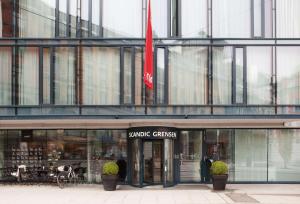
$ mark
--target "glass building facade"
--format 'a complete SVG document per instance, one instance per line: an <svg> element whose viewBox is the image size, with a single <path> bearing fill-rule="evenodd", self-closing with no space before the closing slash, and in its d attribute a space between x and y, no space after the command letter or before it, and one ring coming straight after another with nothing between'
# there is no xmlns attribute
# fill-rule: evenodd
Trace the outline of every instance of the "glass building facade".
<svg viewBox="0 0 300 204"><path fill-rule="evenodd" d="M143 83L145 31L146 27L147 0L0 0L0 180L9 180L12 170L22 164L36 168L79 161L87 170L84 178L86 182L101 182L101 165L107 160L117 160L121 157L127 161L127 171L126 183L139 186L162 182L166 186L182 182L205 182L201 176L201 161L205 157L229 163L229 181L234 182L300 182L299 150L300 133L298 128L287 125L300 119L300 15L300 2L296 0L152 0L152 10L154 65L154 90L147 90ZM162 139L155 141L128 139L128 128L135 126L155 127L160 126L171 126L177 128L177 137L173 140ZM168 158L170 162L166 163L163 158ZM153 168L148 173L146 167Z"/></svg>

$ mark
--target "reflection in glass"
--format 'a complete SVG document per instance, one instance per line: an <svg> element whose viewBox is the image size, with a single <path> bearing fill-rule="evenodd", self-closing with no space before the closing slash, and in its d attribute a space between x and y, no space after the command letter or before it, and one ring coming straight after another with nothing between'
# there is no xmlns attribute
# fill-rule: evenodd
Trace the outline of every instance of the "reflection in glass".
<svg viewBox="0 0 300 204"><path fill-rule="evenodd" d="M67 25L67 0L60 0L59 3L59 36L65 37L66 35L67 37L67 29L66 31Z"/></svg>
<svg viewBox="0 0 300 204"><path fill-rule="evenodd" d="M212 8L213 18L212 16L213 22L213 37L232 37L247 38L251 36L251 8L251 3L250 5L251 0L225 0L227 1L221 0L214 0Z"/></svg>
<svg viewBox="0 0 300 204"><path fill-rule="evenodd" d="M12 102L12 94L11 90L12 84L12 61L11 57L12 53L12 49L7 47L1 47L0 50L0 105L10 105Z"/></svg>
<svg viewBox="0 0 300 204"><path fill-rule="evenodd" d="M174 167L173 169L174 163L174 140L170 139L165 139L164 142L164 165L165 173L164 171L165 181L165 185L172 185L174 181Z"/></svg>
<svg viewBox="0 0 300 204"><path fill-rule="evenodd" d="M103 33L104 37L142 37L142 0L103 0ZM162 2L156 1L160 4Z"/></svg>
<svg viewBox="0 0 300 204"><path fill-rule="evenodd" d="M277 47L277 103L280 104L300 104L300 57L299 59L300 51L300 47Z"/></svg>
<svg viewBox="0 0 300 204"><path fill-rule="evenodd" d="M132 66L132 62L131 57L132 55L131 48L125 48L124 51L124 103L127 104L131 104L132 102Z"/></svg>
<svg viewBox="0 0 300 204"><path fill-rule="evenodd" d="M76 33L77 19L77 14L78 16L77 12L78 0L71 0L69 3L69 8L70 6L69 11L70 23L69 28L70 26L70 36L72 37L76 37Z"/></svg>
<svg viewBox="0 0 300 204"><path fill-rule="evenodd" d="M109 105L120 104L120 52L119 48L92 47L82 47L83 69L83 104L104 105Z"/></svg>
<svg viewBox="0 0 300 204"><path fill-rule="evenodd" d="M143 100L142 95L143 95L142 92L143 85L142 78L143 72L142 74L143 64L143 55L142 48L135 48L135 104L137 105L141 105Z"/></svg>
<svg viewBox="0 0 300 204"><path fill-rule="evenodd" d="M232 81L232 48L230 47L214 47L213 50L213 104L231 104L232 100L232 89L231 91Z"/></svg>
<svg viewBox="0 0 300 204"><path fill-rule="evenodd" d="M243 99L244 91L243 87L244 88L243 84L244 80L244 49L242 48L235 48L235 83L236 81L235 88L236 94L235 103L243 103L244 101Z"/></svg>
<svg viewBox="0 0 300 204"><path fill-rule="evenodd" d="M268 130L235 130L235 171L234 175L235 175L234 181L267 181L267 136Z"/></svg>
<svg viewBox="0 0 300 204"><path fill-rule="evenodd" d="M140 140L136 139L132 141L132 164L131 168L132 182L133 185L140 185L140 157L141 155L139 146Z"/></svg>
<svg viewBox="0 0 300 204"><path fill-rule="evenodd" d="M55 75L54 88L55 90L54 97L55 104L66 105L70 105L75 104L75 96L76 98L75 89L75 48L69 47L59 47L55 49Z"/></svg>
<svg viewBox="0 0 300 204"><path fill-rule="evenodd" d="M99 36L100 32L100 1L98 0L92 0L92 36Z"/></svg>
<svg viewBox="0 0 300 204"><path fill-rule="evenodd" d="M89 1L81 1L81 36L84 37L88 37L89 21Z"/></svg>
<svg viewBox="0 0 300 204"><path fill-rule="evenodd" d="M268 159L269 164L268 175L269 181L281 181L300 182L300 173L299 175L300 169L299 165L300 159L300 130L294 129L281 129L276 130L271 130L269 140L269 161Z"/></svg>
<svg viewBox="0 0 300 204"><path fill-rule="evenodd" d="M208 55L206 47L181 47L178 46L174 47L170 47L169 50L169 104L206 104L207 102L207 65L207 55Z"/></svg>
<svg viewBox="0 0 300 204"><path fill-rule="evenodd" d="M56 0L20 0L19 3L19 16L18 14L19 20L19 37L54 37L55 31L55 8ZM63 0L59 1L63 3Z"/></svg>
<svg viewBox="0 0 300 204"><path fill-rule="evenodd" d="M271 92L271 88L272 66L272 47L247 47L247 104L271 104L272 99Z"/></svg>
<svg viewBox="0 0 300 204"><path fill-rule="evenodd" d="M180 134L180 181L183 182L189 182L193 181L198 182L203 179L201 178L200 180L200 174L202 171L200 164L200 161L202 157L202 131L181 131Z"/></svg>
<svg viewBox="0 0 300 204"><path fill-rule="evenodd" d="M165 49L163 48L157 48L157 102L158 104L162 104L165 103L164 97L165 95L164 91L165 83Z"/></svg>
<svg viewBox="0 0 300 204"><path fill-rule="evenodd" d="M158 1L151 1L152 17L152 23L153 33L153 37L166 37L168 36L167 31L168 33L167 12L168 14L167 10L168 6L167 7L168 1L169 0L160 0Z"/></svg>
<svg viewBox="0 0 300 204"><path fill-rule="evenodd" d="M207 11L207 0L190 0L186 1L182 1L181 4L181 13L182 17L181 21L182 29L181 34L182 32L182 37L207 37L208 33L207 16L208 16Z"/></svg>
<svg viewBox="0 0 300 204"><path fill-rule="evenodd" d="M50 48L44 48L43 51L43 104L50 104L50 66L51 56L51 52Z"/></svg>
<svg viewBox="0 0 300 204"><path fill-rule="evenodd" d="M127 147L126 130L87 130L88 148L88 174L89 182L101 182L101 171L103 164L107 161L113 160L119 162L117 161L123 160L123 162L127 163ZM119 172L123 174L125 170L125 177L127 171L126 166L122 165L122 167L120 166Z"/></svg>
<svg viewBox="0 0 300 204"><path fill-rule="evenodd" d="M300 15L299 11L300 7L300 1L298 0L276 0L276 20L277 24L276 25L276 29L277 37L282 38L299 38L300 36Z"/></svg>
<svg viewBox="0 0 300 204"><path fill-rule="evenodd" d="M11 1L5 0L0 0L0 37L12 37L13 31L13 8L11 5Z"/></svg>
<svg viewBox="0 0 300 204"><path fill-rule="evenodd" d="M19 101L19 105L37 105L39 102L39 68L39 52L38 48L24 47L20 47L19 50L19 60L18 81L18 85L19 93L18 97Z"/></svg>

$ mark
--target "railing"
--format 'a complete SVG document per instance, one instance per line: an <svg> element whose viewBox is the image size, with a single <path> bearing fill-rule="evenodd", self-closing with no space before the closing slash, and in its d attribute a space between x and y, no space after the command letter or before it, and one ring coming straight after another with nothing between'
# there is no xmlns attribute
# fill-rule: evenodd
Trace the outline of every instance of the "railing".
<svg viewBox="0 0 300 204"><path fill-rule="evenodd" d="M124 117L143 117L147 116L160 117L172 117L177 116L185 118L218 116L254 116L300 116L300 105L43 105L41 106L0 106L0 118L15 117L77 117L75 116L84 117L119 118Z"/></svg>

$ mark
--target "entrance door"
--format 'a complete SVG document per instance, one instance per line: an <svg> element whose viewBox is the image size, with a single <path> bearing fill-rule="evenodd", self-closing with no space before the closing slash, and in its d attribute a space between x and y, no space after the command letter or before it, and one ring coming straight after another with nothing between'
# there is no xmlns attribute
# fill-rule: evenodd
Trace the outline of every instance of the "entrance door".
<svg viewBox="0 0 300 204"><path fill-rule="evenodd" d="M161 184L163 180L162 176L163 174L163 153L162 155L163 149L163 140L145 140L143 143L143 164L144 168L143 177L144 184L142 185Z"/></svg>

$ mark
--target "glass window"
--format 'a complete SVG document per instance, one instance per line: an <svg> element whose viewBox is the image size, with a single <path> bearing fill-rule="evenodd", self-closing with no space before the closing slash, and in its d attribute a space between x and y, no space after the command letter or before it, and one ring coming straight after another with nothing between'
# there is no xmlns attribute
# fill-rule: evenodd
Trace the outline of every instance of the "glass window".
<svg viewBox="0 0 300 204"><path fill-rule="evenodd" d="M120 104L120 48L115 48L95 47L91 48L85 47L83 50L83 104L104 105L113 105Z"/></svg>
<svg viewBox="0 0 300 204"><path fill-rule="evenodd" d="M231 181L233 180L234 164L234 153L233 149L234 145L234 134L233 130L229 129L211 129L206 131L206 136L205 136L203 141L205 146L205 150L204 152L203 159L207 158L211 161L221 160L228 164L229 172L229 180ZM210 180L208 175L208 181Z"/></svg>
<svg viewBox="0 0 300 204"><path fill-rule="evenodd" d="M124 51L124 103L127 104L131 104L132 102L132 57L131 59L132 55L131 48L125 48Z"/></svg>
<svg viewBox="0 0 300 204"><path fill-rule="evenodd" d="M181 30L182 36L183 37L206 37L208 36L208 32L207 15L208 17L207 8L208 8L207 4L208 0L184 0L186 1L181 1L181 16L182 14L181 20L182 32Z"/></svg>
<svg viewBox="0 0 300 204"><path fill-rule="evenodd" d="M280 104L300 104L300 81L299 83L300 77L300 57L299 59L300 51L300 47L277 47L277 103Z"/></svg>
<svg viewBox="0 0 300 204"><path fill-rule="evenodd" d="M51 49L49 48L44 48L43 51L43 104L50 104L50 83L51 79L50 78L50 73Z"/></svg>
<svg viewBox="0 0 300 204"><path fill-rule="evenodd" d="M271 130L269 140L269 168L268 175L269 181L281 181L300 182L300 176L299 172L300 170L299 166L300 160L300 130L296 129L285 129L287 130L281 129L283 130Z"/></svg>
<svg viewBox="0 0 300 204"><path fill-rule="evenodd" d="M0 50L0 105L8 105L12 104L12 94L11 90L12 86L12 58L11 60L12 54L12 49L7 47L1 47Z"/></svg>
<svg viewBox="0 0 300 204"><path fill-rule="evenodd" d="M169 50L169 104L207 104L207 62L207 58L208 52L206 47L185 47L178 46L174 47L170 47Z"/></svg>
<svg viewBox="0 0 300 204"><path fill-rule="evenodd" d="M103 33L104 37L142 37L142 0L103 0ZM161 4L160 2L157 3Z"/></svg>
<svg viewBox="0 0 300 204"><path fill-rule="evenodd" d="M232 54L232 48L230 47L217 47L213 48L213 104L231 104L232 102L232 63L233 59Z"/></svg>
<svg viewBox="0 0 300 204"><path fill-rule="evenodd" d="M142 71L143 67L143 55L142 48L135 48L135 104L137 105L141 105L143 100L142 96L143 88L143 81L142 77L143 75Z"/></svg>
<svg viewBox="0 0 300 204"><path fill-rule="evenodd" d="M272 98L271 88L272 68L272 47L247 47L247 104L271 104Z"/></svg>
<svg viewBox="0 0 300 204"><path fill-rule="evenodd" d="M66 105L70 105L75 104L75 99L76 95L75 90L75 48L69 47L60 47L55 49L55 68L54 95L55 99L54 97L55 104Z"/></svg>
<svg viewBox="0 0 300 204"><path fill-rule="evenodd" d="M234 174L234 181L267 181L267 136L268 130L235 130L235 154L234 161L235 165Z"/></svg>
<svg viewBox="0 0 300 204"><path fill-rule="evenodd" d="M78 13L77 9L78 5L78 0L72 0L70 1L69 2L69 7L70 5L69 11L70 23L69 28L70 26L70 36L72 37L76 37L77 31L77 19Z"/></svg>
<svg viewBox="0 0 300 204"><path fill-rule="evenodd" d="M202 158L202 131L181 131L180 134L180 181L182 182L186 181L187 182L195 181L194 182L204 181L204 171L206 170L204 166L201 166L200 162ZM202 175L201 177L200 179L200 175Z"/></svg>
<svg viewBox="0 0 300 204"><path fill-rule="evenodd" d="M298 0L276 0L276 23L277 21L276 29L277 37L282 38L299 38L300 36L300 12L299 14L300 6L300 1Z"/></svg>
<svg viewBox="0 0 300 204"><path fill-rule="evenodd" d="M251 37L251 0L242 0L244 1L238 0L214 0L212 6L213 12L213 37L232 37L247 38Z"/></svg>
<svg viewBox="0 0 300 204"><path fill-rule="evenodd" d="M100 1L98 0L92 0L92 36L99 36L100 32Z"/></svg>
<svg viewBox="0 0 300 204"><path fill-rule="evenodd" d="M126 130L87 130L88 144L88 170L89 174L88 181L91 182L101 182L101 170L104 163L109 160L115 160L119 165L119 176L125 179L127 172L127 134Z"/></svg>
<svg viewBox="0 0 300 204"><path fill-rule="evenodd" d="M81 30L82 28L81 33L82 37L88 37L89 21L89 1L81 1Z"/></svg>
<svg viewBox="0 0 300 204"><path fill-rule="evenodd" d="M151 1L152 17L152 18L153 38L158 37L167 37L168 35L168 25L167 20L168 22L167 12L168 14L167 10L168 6L167 7L168 1L169 0L160 0L158 1Z"/></svg>
<svg viewBox="0 0 300 204"><path fill-rule="evenodd" d="M55 31L55 8L56 0L20 0L19 3L19 16L18 14L19 20L19 37L54 37Z"/></svg>
<svg viewBox="0 0 300 204"><path fill-rule="evenodd" d="M163 48L158 48L157 51L157 103L159 104L161 104L165 103L165 95L164 91L165 85L165 49Z"/></svg>
<svg viewBox="0 0 300 204"><path fill-rule="evenodd" d="M254 32L254 37L262 37L262 6L263 0L253 0L253 16L254 20L253 25L254 23L254 27L253 34Z"/></svg>
<svg viewBox="0 0 300 204"><path fill-rule="evenodd" d="M59 36L65 37L66 35L67 37L67 29L66 31L67 25L67 0L60 0L59 3Z"/></svg>
<svg viewBox="0 0 300 204"><path fill-rule="evenodd" d="M243 97L244 95L244 49L242 48L235 48L235 86L235 103L244 103Z"/></svg>
<svg viewBox="0 0 300 204"><path fill-rule="evenodd" d="M8 1L0 0L0 37L12 37L13 31L13 8L11 5L11 1Z"/></svg>
<svg viewBox="0 0 300 204"><path fill-rule="evenodd" d="M23 47L19 47L19 55L18 78L18 85L19 93L18 95L19 105L35 105L39 104L39 52L38 48L27 47L27 48Z"/></svg>

